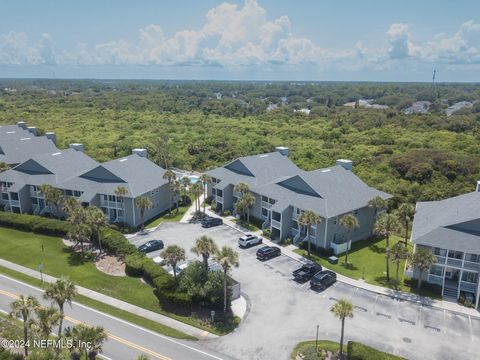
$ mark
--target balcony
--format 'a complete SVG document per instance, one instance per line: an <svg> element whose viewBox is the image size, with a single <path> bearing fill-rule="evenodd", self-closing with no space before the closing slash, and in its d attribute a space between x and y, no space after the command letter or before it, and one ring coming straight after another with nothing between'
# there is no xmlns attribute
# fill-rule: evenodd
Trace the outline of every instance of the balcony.
<svg viewBox="0 0 480 360"><path fill-rule="evenodd" d="M11 207L20 207L20 201L18 200L10 200L10 203Z"/></svg>
<svg viewBox="0 0 480 360"><path fill-rule="evenodd" d="M223 204L223 198L222 196L218 196L218 194L215 198L215 202L218 203Z"/></svg>
<svg viewBox="0 0 480 360"><path fill-rule="evenodd" d="M476 293L477 288L477 284L475 283L468 282L462 281L460 281L460 290L462 291L466 291L474 293Z"/></svg>
<svg viewBox="0 0 480 360"><path fill-rule="evenodd" d="M299 214L298 214L294 211L292 214L292 219L296 221L297 221L297 220L299 216Z"/></svg>
<svg viewBox="0 0 480 360"><path fill-rule="evenodd" d="M477 271L479 271L480 269L480 263L467 261L464 261L464 269L472 270Z"/></svg>
<svg viewBox="0 0 480 360"><path fill-rule="evenodd" d="M441 264L445 264L446 258L447 257L437 255L433 255L436 257L437 261L437 263Z"/></svg>
<svg viewBox="0 0 480 360"><path fill-rule="evenodd" d="M240 198L242 197L242 193L240 192L233 191L232 195L235 197Z"/></svg>
<svg viewBox="0 0 480 360"><path fill-rule="evenodd" d="M280 221L274 220L272 218L271 223L272 227L279 229L281 229L281 225Z"/></svg>
<svg viewBox="0 0 480 360"><path fill-rule="evenodd" d="M294 228L291 228L291 233L294 237L295 236L298 234L299 230Z"/></svg>
<svg viewBox="0 0 480 360"><path fill-rule="evenodd" d="M460 259L451 258L447 258L447 263L448 265L461 268L462 266L462 260Z"/></svg>
<svg viewBox="0 0 480 360"><path fill-rule="evenodd" d="M101 199L100 204L101 207L104 207L118 209L123 209L123 202L108 201L108 200Z"/></svg>
<svg viewBox="0 0 480 360"><path fill-rule="evenodd" d="M270 209L271 208L273 204L267 203L269 202L262 201L262 208Z"/></svg>
<svg viewBox="0 0 480 360"><path fill-rule="evenodd" d="M443 277L441 276L436 275L432 274L429 274L428 277L428 282L433 284L437 284L438 285L443 286Z"/></svg>

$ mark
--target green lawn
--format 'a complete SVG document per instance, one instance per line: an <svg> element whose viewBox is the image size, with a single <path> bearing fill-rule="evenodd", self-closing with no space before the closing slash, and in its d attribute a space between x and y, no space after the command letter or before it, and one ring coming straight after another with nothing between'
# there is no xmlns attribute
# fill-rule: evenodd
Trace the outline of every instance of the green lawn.
<svg viewBox="0 0 480 360"><path fill-rule="evenodd" d="M307 251L299 249L295 252L320 264L340 274L375 285L391 288L395 289L395 276L396 266L394 262L390 261L390 282L386 281L386 268L385 255L386 241L383 239L370 239L353 243L348 255L348 264L345 264L345 256L339 257L338 264L332 264L328 262L328 257L314 254L309 257L307 255ZM425 289L420 289L420 292L414 287L409 286L409 279L404 278L403 269L404 271L404 260L399 265L399 289L406 292L419 294L438 298L440 295ZM393 235L390 240L390 247L402 239ZM412 250L411 244L407 246Z"/></svg>
<svg viewBox="0 0 480 360"><path fill-rule="evenodd" d="M315 348L316 343L315 339L310 341L306 341L298 343L293 350L291 355L291 359L295 360L299 354L302 354L302 360L317 360L321 359L321 358ZM317 344L318 348L328 351L335 352L339 351L339 343L331 341L325 340L319 340ZM343 350L345 353L348 347L344 343Z"/></svg>
<svg viewBox="0 0 480 360"><path fill-rule="evenodd" d="M43 264L43 273L58 277L67 276L74 282L79 285L152 311L160 313L196 327L219 335L223 335L233 330L235 323L228 327L220 326L210 327L207 322L202 322L192 316L184 316L165 311L160 308L159 302L151 287L143 283L140 279L131 277L121 277L111 276L97 270L92 262L79 260L79 256L66 247L60 238L24 232L6 228L0 228L0 242L2 249L1 258L36 270L39 263ZM42 253L42 243L44 251Z"/></svg>
<svg viewBox="0 0 480 360"><path fill-rule="evenodd" d="M145 228L153 228L159 225L160 223L168 221L174 222L180 220L190 207L192 205L187 205L189 206L183 206L179 207L178 212L177 212L176 208L172 209L172 210L169 216L168 211L146 222L145 223Z"/></svg>

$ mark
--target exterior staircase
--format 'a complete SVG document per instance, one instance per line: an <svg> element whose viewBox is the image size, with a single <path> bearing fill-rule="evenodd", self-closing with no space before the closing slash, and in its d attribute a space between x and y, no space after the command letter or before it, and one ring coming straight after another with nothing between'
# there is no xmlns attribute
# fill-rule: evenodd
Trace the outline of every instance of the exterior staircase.
<svg viewBox="0 0 480 360"><path fill-rule="evenodd" d="M270 220L267 218L262 224L262 230L263 230L269 227L270 225Z"/></svg>
<svg viewBox="0 0 480 360"><path fill-rule="evenodd" d="M448 298L452 298L456 300L458 296L457 291L459 289L455 288L445 287L444 289L443 296Z"/></svg>

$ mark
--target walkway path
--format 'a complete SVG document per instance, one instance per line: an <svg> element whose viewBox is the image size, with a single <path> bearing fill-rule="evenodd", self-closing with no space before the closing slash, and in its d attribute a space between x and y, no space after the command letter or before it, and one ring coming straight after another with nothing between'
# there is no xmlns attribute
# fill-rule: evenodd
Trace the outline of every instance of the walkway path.
<svg viewBox="0 0 480 360"><path fill-rule="evenodd" d="M197 328L161 314L151 311L142 308L120 300L108 296L89 289L78 286L76 287L79 294L112 306L119 309L135 314L173 328L200 339L213 339L218 337L218 336L201 329ZM0 259L0 265L15 271L19 272L37 279L40 279L41 274L37 271L2 259ZM43 274L43 281L50 283L54 282L58 279L49 275Z"/></svg>
<svg viewBox="0 0 480 360"><path fill-rule="evenodd" d="M362 280L357 280L337 273L337 280L355 287L403 300L419 303L424 305L455 312L476 317L480 317L480 314L478 310L472 308L468 308L454 302L433 299L415 294L411 294L386 288L380 286L369 284ZM229 216L227 217L223 217L223 223L228 226L233 228L242 233L252 233L258 235L262 235L262 230L251 231L237 224L233 216ZM302 263L306 263L310 261L293 251L299 248L293 245L282 247L282 253ZM264 238L264 244L272 246L272 245L279 246L276 243ZM206 212L208 215L217 217L219 216L207 208Z"/></svg>

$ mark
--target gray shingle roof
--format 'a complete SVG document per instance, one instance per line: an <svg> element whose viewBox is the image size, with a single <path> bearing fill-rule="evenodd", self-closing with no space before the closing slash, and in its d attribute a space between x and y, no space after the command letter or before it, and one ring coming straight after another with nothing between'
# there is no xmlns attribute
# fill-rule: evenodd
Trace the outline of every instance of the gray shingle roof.
<svg viewBox="0 0 480 360"><path fill-rule="evenodd" d="M18 164L25 161L38 154L54 152L58 150L54 143L49 139L45 137L36 137L32 134L27 132L28 136L22 137L10 138L6 137L4 138L0 137L0 161L11 165L14 164Z"/></svg>
<svg viewBox="0 0 480 360"><path fill-rule="evenodd" d="M368 186L353 173L340 166L335 166L328 168L311 171L304 171L298 168L289 158L275 152L262 155L258 155L240 158L222 168L216 168L206 173L222 181L216 187L223 188L229 184L246 183L252 191L276 199L279 203L277 207L282 208L291 205L304 209L312 209L324 218L336 216L367 206L370 199L377 196L389 199L390 195ZM230 164L238 164L239 161L254 175L252 176L235 171L239 166L232 170Z"/></svg>
<svg viewBox="0 0 480 360"><path fill-rule="evenodd" d="M421 202L417 203L417 207L412 229L412 241L417 244L421 244L425 245L458 250L480 254L480 192L473 192L439 201Z"/></svg>

